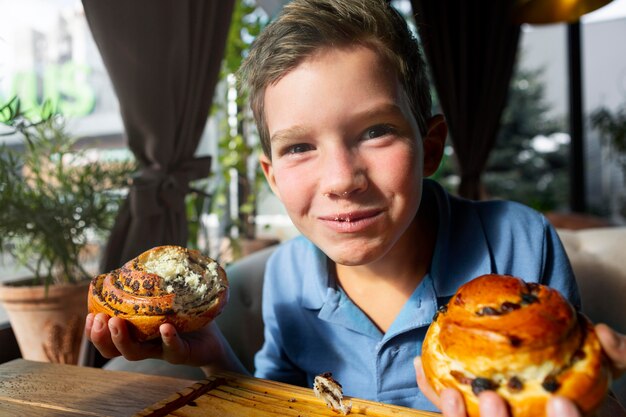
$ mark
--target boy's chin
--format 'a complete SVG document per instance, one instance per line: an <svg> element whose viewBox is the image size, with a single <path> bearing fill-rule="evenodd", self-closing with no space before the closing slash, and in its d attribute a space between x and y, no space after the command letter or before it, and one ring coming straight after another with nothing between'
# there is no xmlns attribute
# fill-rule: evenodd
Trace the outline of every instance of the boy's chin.
<svg viewBox="0 0 626 417"><path fill-rule="evenodd" d="M334 262L339 265L346 266L363 266L376 261L384 255L384 251L379 248L359 248L357 249L348 247L346 248L333 248L326 250L322 247L322 251Z"/></svg>

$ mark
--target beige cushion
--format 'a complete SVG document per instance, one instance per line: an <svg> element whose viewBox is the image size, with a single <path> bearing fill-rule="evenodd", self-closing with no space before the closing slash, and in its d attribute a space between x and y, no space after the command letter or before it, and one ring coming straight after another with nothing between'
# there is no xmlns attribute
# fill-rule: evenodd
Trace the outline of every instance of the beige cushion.
<svg viewBox="0 0 626 417"><path fill-rule="evenodd" d="M562 241L571 263L581 292L583 311L593 321L606 323L622 333L626 333L626 227L603 228L587 229L576 231L559 229L558 233Z"/></svg>

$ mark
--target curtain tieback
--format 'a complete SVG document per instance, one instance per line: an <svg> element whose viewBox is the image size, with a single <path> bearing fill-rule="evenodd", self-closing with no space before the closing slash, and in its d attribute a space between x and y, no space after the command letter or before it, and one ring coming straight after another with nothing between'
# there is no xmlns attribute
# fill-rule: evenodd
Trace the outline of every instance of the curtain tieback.
<svg viewBox="0 0 626 417"><path fill-rule="evenodd" d="M185 197L189 190L189 182L195 180L207 177L210 173L211 163L211 156L186 161L170 172L148 167L141 169L133 178L129 193L130 210L134 217L144 217L163 213L165 209L176 212L185 212Z"/></svg>

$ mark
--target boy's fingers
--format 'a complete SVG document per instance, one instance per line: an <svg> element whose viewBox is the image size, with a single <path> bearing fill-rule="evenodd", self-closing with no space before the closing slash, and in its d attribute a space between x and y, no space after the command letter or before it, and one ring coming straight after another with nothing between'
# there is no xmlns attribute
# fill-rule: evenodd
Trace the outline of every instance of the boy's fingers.
<svg viewBox="0 0 626 417"><path fill-rule="evenodd" d="M458 390L450 388L446 388L441 391L440 396L441 407L440 408L444 416L449 417L467 417L464 401L461 394Z"/></svg>
<svg viewBox="0 0 626 417"><path fill-rule="evenodd" d="M421 391L426 397L430 401L439 409L441 410L440 398L428 382L424 374L421 359L422 358L418 356L414 358L414 365L416 376L417 383Z"/></svg>
<svg viewBox="0 0 626 417"><path fill-rule="evenodd" d="M85 338L86 336L89 341L91 341L91 333L93 326L94 314L90 313L86 316L85 321L84 332Z"/></svg>
<svg viewBox="0 0 626 417"><path fill-rule="evenodd" d="M484 391L479 394L479 407L481 416L498 417L506 417L510 416L508 406L504 399L497 394L496 392L492 391Z"/></svg>
<svg viewBox="0 0 626 417"><path fill-rule="evenodd" d="M88 334L88 338L105 358L112 358L120 355L120 353L112 341L110 332L108 326L109 317L106 314L100 313L95 315L89 314L86 319L85 328L85 333Z"/></svg>
<svg viewBox="0 0 626 417"><path fill-rule="evenodd" d="M113 317L108 320L108 325L112 341L116 348L127 360L134 361L149 358L156 358L161 357L162 348L160 343L147 342L143 343L136 342L131 336L125 321L117 317Z"/></svg>
<svg viewBox="0 0 626 417"><path fill-rule="evenodd" d="M611 360L616 373L615 377L618 377L626 371L626 335L622 335L614 331L608 326L604 324L597 324L595 329L603 349Z"/></svg>
<svg viewBox="0 0 626 417"><path fill-rule="evenodd" d="M580 414L575 405L570 401L564 398L559 396L555 396L548 401L547 406L547 417L580 417Z"/></svg>
<svg viewBox="0 0 626 417"><path fill-rule="evenodd" d="M175 364L178 364L187 362L189 355L189 350L188 345L184 340L180 338L174 326L168 323L164 323L159 328L163 345L163 359Z"/></svg>

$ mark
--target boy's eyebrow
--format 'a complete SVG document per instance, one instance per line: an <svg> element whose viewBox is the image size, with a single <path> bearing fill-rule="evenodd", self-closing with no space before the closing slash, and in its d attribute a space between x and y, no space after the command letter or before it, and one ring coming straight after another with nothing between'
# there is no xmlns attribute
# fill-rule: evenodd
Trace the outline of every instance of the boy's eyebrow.
<svg viewBox="0 0 626 417"><path fill-rule="evenodd" d="M270 139L270 142L275 145L281 142L289 140L295 138L293 137L298 137L305 136L307 131L308 130L301 126L293 126L285 129L279 130L272 135Z"/></svg>
<svg viewBox="0 0 626 417"><path fill-rule="evenodd" d="M385 102L368 108L353 115L352 118L357 119L366 119L380 115L402 115L404 114L400 106L394 102ZM293 140L294 138L303 137L308 134L308 130L304 126L297 125L285 129L279 130L270 137L270 141L273 145L277 145L285 141Z"/></svg>
<svg viewBox="0 0 626 417"><path fill-rule="evenodd" d="M377 105L371 107L357 114L356 117L361 117L366 118L378 115L388 115L392 114L395 115L400 114L404 114L401 108L398 104L393 102L384 103Z"/></svg>

